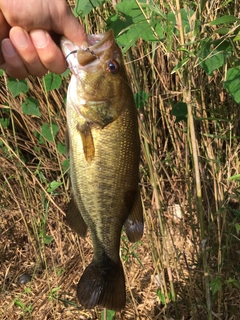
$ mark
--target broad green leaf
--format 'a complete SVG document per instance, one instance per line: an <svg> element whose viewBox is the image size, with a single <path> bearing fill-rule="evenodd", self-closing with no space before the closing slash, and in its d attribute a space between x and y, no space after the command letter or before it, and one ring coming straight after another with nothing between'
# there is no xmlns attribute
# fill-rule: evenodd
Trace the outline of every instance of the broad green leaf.
<svg viewBox="0 0 240 320"><path fill-rule="evenodd" d="M204 70L207 74L212 75L213 71L218 69L223 66L226 60L226 58L230 56L232 52L231 51L231 46L229 42L227 41L222 42L216 41L210 42L212 41L208 41L204 43L203 44L201 50L199 50L198 54L200 62L200 65Z"/></svg>
<svg viewBox="0 0 240 320"><path fill-rule="evenodd" d="M211 25L224 24L234 22L240 20L236 17L231 15L225 15L223 16L218 18L210 22L210 26Z"/></svg>
<svg viewBox="0 0 240 320"><path fill-rule="evenodd" d="M66 77L71 73L70 69L68 69L60 75L63 77Z"/></svg>
<svg viewBox="0 0 240 320"><path fill-rule="evenodd" d="M240 66L236 67L235 67L228 69L227 73L226 80L224 83L224 87L234 99L237 103L240 103Z"/></svg>
<svg viewBox="0 0 240 320"><path fill-rule="evenodd" d="M43 240L44 242L44 244L49 244L55 239L53 237L49 235L45 235Z"/></svg>
<svg viewBox="0 0 240 320"><path fill-rule="evenodd" d="M57 151L58 149L59 153L64 154L66 154L66 146L60 142L58 142L57 147Z"/></svg>
<svg viewBox="0 0 240 320"><path fill-rule="evenodd" d="M173 114L176 118L176 120L174 121L178 122L182 120L186 121L187 119L188 112L187 109L187 104L183 102L179 102L175 103L172 107L172 116Z"/></svg>
<svg viewBox="0 0 240 320"><path fill-rule="evenodd" d="M140 8L135 0L122 0L116 7L118 13L108 18L107 23L107 29L113 29L118 45L124 47L122 52L126 52L130 47L134 45L136 41L140 38L146 41L158 41L164 39L164 35L163 26L159 22L159 13L157 16L155 11L149 10L147 15L148 19L144 16ZM139 3L141 7L145 10L149 9L148 6L149 4L144 3L144 1L140 1Z"/></svg>
<svg viewBox="0 0 240 320"><path fill-rule="evenodd" d="M30 115L41 116L41 114L39 108L39 101L31 97L27 97L23 103L22 104L22 112L27 115Z"/></svg>
<svg viewBox="0 0 240 320"><path fill-rule="evenodd" d="M57 181L53 180L55 181L52 181L49 185L47 189L47 191L51 193L51 192L55 191L58 187L62 185L62 182Z"/></svg>
<svg viewBox="0 0 240 320"><path fill-rule="evenodd" d="M221 28L219 28L213 32L223 35L227 34L230 30L229 28L223 27Z"/></svg>
<svg viewBox="0 0 240 320"><path fill-rule="evenodd" d="M143 14L136 1L134 0L124 0L120 2L119 2L116 7L117 11L119 11L127 17L131 18L132 19L132 23L135 23L140 22L146 20L143 15ZM141 7L142 6L146 5L140 1L139 1L141 3Z"/></svg>
<svg viewBox="0 0 240 320"><path fill-rule="evenodd" d="M42 128L41 134L42 132L42 136L48 140L48 141L53 142L56 135L59 130L59 128L57 124L53 123L52 122L52 126L51 128L49 124L43 124L41 130Z"/></svg>
<svg viewBox="0 0 240 320"><path fill-rule="evenodd" d="M184 29L185 33L187 33L191 31L190 24L189 22L191 18L194 13L194 11L188 8L186 9L180 9L182 21L182 25Z"/></svg>
<svg viewBox="0 0 240 320"><path fill-rule="evenodd" d="M139 38L140 38L147 41L157 41L157 39L154 34L152 30L150 25L146 22L148 21L144 21L137 24L135 24L131 25L125 32L118 36L116 40L120 46L124 46L123 53L125 53L130 47L134 45Z"/></svg>
<svg viewBox="0 0 240 320"><path fill-rule="evenodd" d="M220 280L217 276L217 278L213 278L210 282L210 285L212 292L213 295L220 291L221 291L222 287L222 283L221 278Z"/></svg>
<svg viewBox="0 0 240 320"><path fill-rule="evenodd" d="M150 95L146 92L142 91L143 92L138 92L134 94L134 97L135 103L138 109L143 108L146 104L148 100L149 96Z"/></svg>
<svg viewBox="0 0 240 320"><path fill-rule="evenodd" d="M19 95L21 93L27 93L29 89L28 85L26 81L27 80L18 80L14 78L10 77L9 76L7 83L8 88L13 95L15 97Z"/></svg>
<svg viewBox="0 0 240 320"><path fill-rule="evenodd" d="M10 119L8 118L0 118L0 123L2 127L3 128L7 128L8 127L10 123Z"/></svg>
<svg viewBox="0 0 240 320"><path fill-rule="evenodd" d="M233 38L233 41L240 41L240 31L237 36L236 34L236 37Z"/></svg>
<svg viewBox="0 0 240 320"><path fill-rule="evenodd" d="M4 70L0 69L0 75L1 77L4 73Z"/></svg>
<svg viewBox="0 0 240 320"><path fill-rule="evenodd" d="M62 168L63 172L65 172L69 170L70 166L70 164L69 159L65 159L62 163Z"/></svg>
<svg viewBox="0 0 240 320"><path fill-rule="evenodd" d="M60 85L61 87L62 80L61 76L57 74L52 73L48 73L48 74L44 76L43 81L43 83L47 92L48 92L55 89L59 89Z"/></svg>
<svg viewBox="0 0 240 320"><path fill-rule="evenodd" d="M74 14L77 18L79 16L83 17L85 16L93 10L91 9L93 9L98 6L106 0L91 0L91 2L88 0L77 0L76 3L76 5L74 9Z"/></svg>

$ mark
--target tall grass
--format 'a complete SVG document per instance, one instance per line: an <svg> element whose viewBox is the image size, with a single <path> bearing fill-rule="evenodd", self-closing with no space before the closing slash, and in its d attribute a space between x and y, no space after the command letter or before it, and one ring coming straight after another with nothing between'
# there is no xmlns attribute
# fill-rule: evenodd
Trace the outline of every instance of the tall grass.
<svg viewBox="0 0 240 320"><path fill-rule="evenodd" d="M240 116L239 105L224 87L228 69L239 64L239 40L233 41L239 31L239 21L217 25L210 22L227 14L238 17L239 2L202 1L198 3L174 1L155 1L145 3L152 5L149 11L140 0L134 2L143 13L145 21L151 22L153 12L160 12L157 17L166 28L165 39L160 39L155 25L150 26L157 41L139 39L125 54L126 65L139 111L139 127L142 149L140 171L140 182L145 220L145 236L137 246L132 246L123 238L122 249L128 294L126 310L121 315L125 319L238 319L239 309L239 216L239 122ZM28 80L30 91L26 94L39 101L40 116L24 114L20 107L26 96L23 92L15 98L8 90L7 77L2 75L0 93L0 120L1 197L0 202L1 218L0 222L1 232L0 271L3 318L18 319L44 318L59 319L99 319L101 310L87 311L78 306L75 297L75 286L83 269L91 259L91 241L78 239L65 225L63 220L65 206L69 199L69 183L68 168L58 142L64 144L65 126L64 100L69 76L63 79L62 88L48 92L41 80L32 78ZM88 32L103 32L106 28L105 21L116 12L116 2L104 2L82 18ZM208 74L206 68L212 67L209 58L217 54L217 50L204 56L207 41L219 41L217 47L225 43L231 44L224 49L224 63ZM57 125L58 131L52 140L45 137L41 128L44 123ZM24 288L16 283L20 273L33 273L33 281ZM185 9L186 15L183 20L180 9ZM162 20L162 14L169 14L168 19ZM177 22L174 28L172 15Z"/></svg>

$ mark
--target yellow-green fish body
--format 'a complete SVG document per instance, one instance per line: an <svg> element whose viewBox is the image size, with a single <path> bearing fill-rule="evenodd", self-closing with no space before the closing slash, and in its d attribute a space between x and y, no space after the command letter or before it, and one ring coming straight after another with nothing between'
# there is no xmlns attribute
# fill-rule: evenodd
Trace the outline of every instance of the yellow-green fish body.
<svg viewBox="0 0 240 320"><path fill-rule="evenodd" d="M73 74L69 85L66 108L72 185L74 197L67 215L68 224L83 237L88 226L93 242L94 254L93 261L85 270L78 284L77 292L80 303L87 308L92 308L98 304L113 310L121 310L125 305L126 296L124 275L119 253L121 232L123 225L130 241L135 242L141 238L143 231L142 209L138 184L140 149L138 130L137 113L132 93L127 79L121 52L114 40L112 29L105 34L88 36L87 47L75 50L67 59ZM73 48L67 40L62 40L62 47L66 56Z"/></svg>

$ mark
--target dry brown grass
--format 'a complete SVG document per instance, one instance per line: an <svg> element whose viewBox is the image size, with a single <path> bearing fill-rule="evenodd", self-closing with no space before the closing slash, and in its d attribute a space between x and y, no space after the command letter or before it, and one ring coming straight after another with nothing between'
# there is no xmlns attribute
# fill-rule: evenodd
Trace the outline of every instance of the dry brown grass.
<svg viewBox="0 0 240 320"><path fill-rule="evenodd" d="M177 122L171 112L172 102L184 101L186 92L182 86L184 76L180 73L170 75L179 58L174 51L166 53L163 46L147 44L140 40L126 58L129 74L134 92L144 91L149 94L148 102L140 112L139 124L142 144L142 154L140 170L142 199L145 207L145 230L143 239L136 247L126 242L123 234L121 252L126 276L127 294L127 304L125 310L116 314L116 319L179 319L183 320L215 319L238 320L240 315L239 298L239 235L236 228L239 223L239 183L227 179L234 174L239 174L239 130L240 108L222 87L222 71L218 70L208 77L199 66L192 68L196 61L188 66L192 88L191 93L202 193L201 204L202 216L198 216L196 183L192 151L194 147L189 137L190 133L189 123ZM92 245L89 236L84 240L78 238L64 223L64 211L69 200L70 184L68 173L63 170L62 163L65 158L56 147L57 141L64 143L65 123L64 99L68 80L64 80L61 89L46 93L39 79L30 78L28 82L30 89L28 95L37 99L40 103L41 118L22 114L21 105L25 95L14 98L8 90L5 77L0 77L0 118L9 117L10 125L6 128L0 127L0 289L0 320L34 319L101 319L101 309L85 310L76 301L76 285L84 269L92 259ZM40 145L34 131L41 133L41 125L52 120L60 127L55 142L46 142ZM214 19L219 2L207 3L206 17ZM47 190L49 183L55 180L64 182L53 194ZM32 275L32 281L25 285L19 284L18 279L24 273ZM102 23L90 18L88 28L95 32ZM222 286L216 294L212 293L214 281L221 281ZM207 300L211 298L211 319L209 315ZM44 242L46 234L52 241L48 244ZM176 47L179 39L175 39Z"/></svg>

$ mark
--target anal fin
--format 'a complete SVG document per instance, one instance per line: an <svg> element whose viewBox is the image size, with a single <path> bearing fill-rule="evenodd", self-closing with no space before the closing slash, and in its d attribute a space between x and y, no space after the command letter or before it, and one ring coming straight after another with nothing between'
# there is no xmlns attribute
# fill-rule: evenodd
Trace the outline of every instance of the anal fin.
<svg viewBox="0 0 240 320"><path fill-rule="evenodd" d="M86 236L87 230L87 226L84 220L83 219L78 207L74 199L75 198L72 198L68 205L65 221L73 231L83 238Z"/></svg>
<svg viewBox="0 0 240 320"><path fill-rule="evenodd" d="M135 197L131 210L130 214L124 224L125 232L130 242L135 242L141 239L144 230L143 213L140 191L138 190L135 196Z"/></svg>

